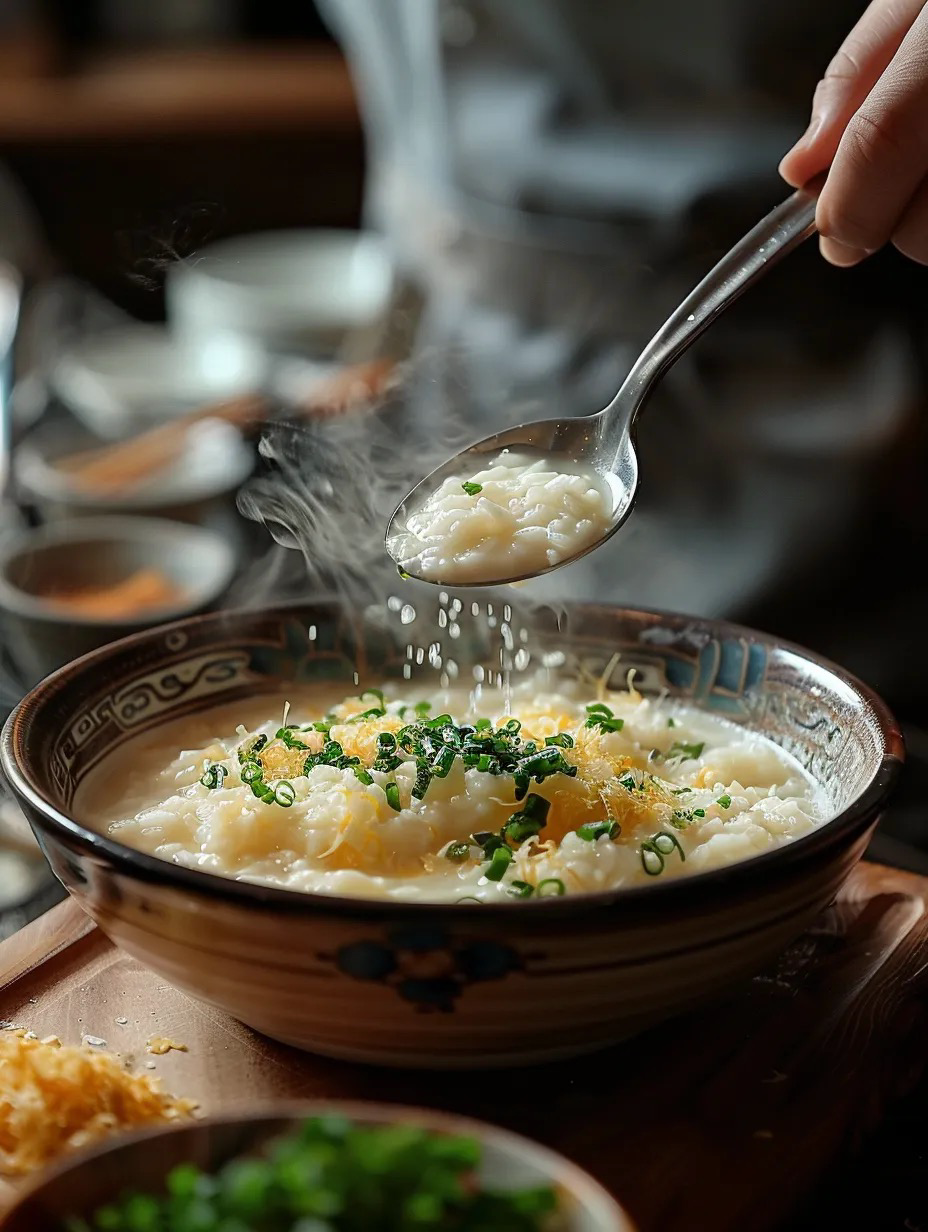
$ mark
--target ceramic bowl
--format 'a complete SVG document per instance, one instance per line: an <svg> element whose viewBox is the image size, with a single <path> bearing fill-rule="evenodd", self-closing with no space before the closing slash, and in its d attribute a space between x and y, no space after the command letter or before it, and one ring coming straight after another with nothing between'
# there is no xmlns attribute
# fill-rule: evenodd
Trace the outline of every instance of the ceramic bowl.
<svg viewBox="0 0 928 1232"><path fill-rule="evenodd" d="M255 452L233 425L211 419L192 426L186 439L189 446L173 464L153 472L146 480L126 489L103 489L81 486L58 463L64 459L100 445L99 440L76 424L58 421L40 427L18 446L13 463L19 503L33 508L43 522L65 522L77 518L118 515L164 518L199 525L218 532L237 545L245 545L248 525L236 508L237 493L253 471Z"/></svg>
<svg viewBox="0 0 928 1232"><path fill-rule="evenodd" d="M174 263L168 270L165 289L168 319L176 336L206 353L211 346L256 347L273 352L294 352L322 357L332 356L351 331L373 327L387 309L393 285L393 270L381 237L369 232L317 229L253 234L222 240L204 248L193 261Z"/></svg>
<svg viewBox="0 0 928 1232"><path fill-rule="evenodd" d="M59 399L93 432L103 438L118 439L206 404L249 393L259 387L265 376L265 361L254 347L221 344L205 349L194 347L162 325L132 323L91 334L67 346L51 372L51 384Z"/></svg>
<svg viewBox="0 0 928 1232"><path fill-rule="evenodd" d="M630 1220L608 1193L589 1175L563 1157L523 1137L468 1118L405 1107L365 1103L328 1103L286 1104L238 1117L214 1118L202 1122L126 1136L105 1147L86 1152L45 1174L0 1222L0 1232L60 1232L64 1217L87 1216L128 1189L158 1193L170 1169L189 1161L211 1173L233 1158L260 1151L272 1139L295 1130L306 1116L337 1115L362 1125L415 1124L441 1134L477 1138L482 1145L481 1182L501 1190L552 1185L559 1191L566 1219L566 1232L636 1232Z"/></svg>
<svg viewBox="0 0 928 1232"><path fill-rule="evenodd" d="M172 718L294 682L341 681L351 690L356 664L364 683L402 677L406 646L378 624L327 601L309 605L189 620L109 646L56 673L26 698L3 729L1 764L57 876L117 945L178 987L287 1044L350 1060L435 1068L525 1064L600 1048L707 999L766 965L828 905L861 855L900 769L904 749L898 727L880 699L842 670L769 636L723 623L674 615L591 606L569 608L566 632L540 624L538 639L565 657L564 670L600 673L620 654L612 685L621 689L632 668L641 692L663 692L764 734L799 759L835 802L835 818L803 838L742 863L668 881L594 894L485 905L404 903L303 894L220 878L136 852L74 820L74 797L82 781L113 747Z"/></svg>
<svg viewBox="0 0 928 1232"><path fill-rule="evenodd" d="M23 679L33 684L55 669L97 647L153 625L204 610L216 601L230 585L237 564L235 552L222 536L200 528L162 519L112 517L77 519L14 535L0 548L0 623L8 652ZM158 569L183 593L167 605L129 618L108 619L79 615L44 598L51 589L76 589L114 584L145 568Z"/></svg>

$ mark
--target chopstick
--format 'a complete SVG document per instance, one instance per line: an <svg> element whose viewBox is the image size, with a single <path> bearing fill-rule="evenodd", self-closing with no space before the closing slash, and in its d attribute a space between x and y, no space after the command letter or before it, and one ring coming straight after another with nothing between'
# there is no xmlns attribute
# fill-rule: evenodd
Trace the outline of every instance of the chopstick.
<svg viewBox="0 0 928 1232"><path fill-rule="evenodd" d="M260 426L271 414L271 404L259 395L249 395L199 408L177 419L144 432L130 440L79 452L56 462L57 468L65 472L76 486L97 491L116 491L131 486L171 465L182 454L187 434L193 426L206 420L220 420L247 432ZM322 382L292 411L299 417L330 418L373 403L392 387L396 369L395 360L382 358L349 367Z"/></svg>

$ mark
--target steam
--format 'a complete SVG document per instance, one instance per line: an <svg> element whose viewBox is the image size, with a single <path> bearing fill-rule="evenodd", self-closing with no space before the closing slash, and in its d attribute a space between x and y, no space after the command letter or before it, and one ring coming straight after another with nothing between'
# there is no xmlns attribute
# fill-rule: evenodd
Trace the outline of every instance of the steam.
<svg viewBox="0 0 928 1232"><path fill-rule="evenodd" d="M300 422L273 422L260 441L261 473L239 493L240 512L269 531L272 549L252 567L230 596L231 606L258 607L270 602L334 594L347 610L387 629L406 653L406 679L437 675L440 683L501 684L546 660L534 636L539 628L563 627L563 607L533 595L531 588L450 592L410 579L401 579L384 546L385 531L394 508L427 473L474 440L480 431L463 415L440 414L440 408L449 406L446 389L429 407L428 384L411 393L409 382L393 401L373 412ZM525 418L532 418L532 408L522 408Z"/></svg>
<svg viewBox="0 0 928 1232"><path fill-rule="evenodd" d="M399 583L396 568L384 548L384 533L395 506L425 474L469 442L473 434L446 417L420 429L404 400L398 399L375 412L302 422L272 423L260 441L262 472L239 495L239 508L245 516L265 526L277 545L301 553L302 577L274 552L239 588L241 601L247 605L261 604L271 597L301 597L307 593L334 592L354 607L384 602Z"/></svg>

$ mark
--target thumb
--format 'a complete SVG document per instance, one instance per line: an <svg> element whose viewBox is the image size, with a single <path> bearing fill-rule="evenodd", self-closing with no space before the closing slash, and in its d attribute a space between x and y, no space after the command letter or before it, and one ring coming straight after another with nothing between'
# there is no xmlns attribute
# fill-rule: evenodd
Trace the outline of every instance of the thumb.
<svg viewBox="0 0 928 1232"><path fill-rule="evenodd" d="M803 185L813 176L830 165L846 127L895 55L914 21L924 6L925 0L873 0L829 65L814 94L810 124L805 133L780 162L780 175L795 188Z"/></svg>

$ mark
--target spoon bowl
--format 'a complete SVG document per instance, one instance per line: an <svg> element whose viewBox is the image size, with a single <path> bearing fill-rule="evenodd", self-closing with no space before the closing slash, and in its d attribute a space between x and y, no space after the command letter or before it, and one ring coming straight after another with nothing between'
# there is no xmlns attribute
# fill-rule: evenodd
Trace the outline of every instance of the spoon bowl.
<svg viewBox="0 0 928 1232"><path fill-rule="evenodd" d="M409 557L405 545L411 536L405 529L409 517L437 491L445 480L461 474L471 474L498 461L523 460L527 463L555 458L558 469L567 470L576 467L590 467L608 487L612 498L611 521L605 534L570 557L571 561L580 559L613 535L623 524L631 512L638 484L638 464L633 442L629 436L626 448L610 468L603 465L602 434L607 424L607 410L595 415L537 421L513 427L480 440L435 469L414 488L393 514L387 534L387 550L400 568ZM558 562L537 570L485 577L468 584L483 586L514 584L551 571L565 562ZM437 584L453 584L451 578Z"/></svg>
<svg viewBox="0 0 928 1232"><path fill-rule="evenodd" d="M612 496L611 514L602 533L569 555L511 576L468 576L467 585L499 585L528 580L580 559L614 535L632 512L640 476L634 444L634 429L639 412L658 381L670 367L737 297L815 232L816 199L825 179L822 175L788 197L753 228L714 267L665 322L640 354L612 402L597 414L539 421L507 429L473 444L430 473L401 502L390 519L385 540L387 551L404 574L439 585L461 585L462 577L421 575L409 563L415 559L415 535L408 528L409 519L435 494L447 478L465 478L498 461L525 457L529 462L544 459L552 470L569 473L579 467L588 468L607 484Z"/></svg>

